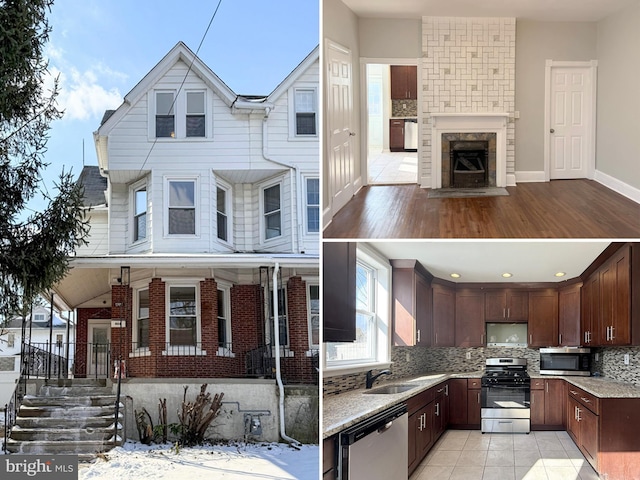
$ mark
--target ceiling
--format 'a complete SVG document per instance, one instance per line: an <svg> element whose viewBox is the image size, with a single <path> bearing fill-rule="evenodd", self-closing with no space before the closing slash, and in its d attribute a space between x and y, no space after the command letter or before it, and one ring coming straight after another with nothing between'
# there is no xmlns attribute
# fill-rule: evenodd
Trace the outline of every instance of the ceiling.
<svg viewBox="0 0 640 480"><path fill-rule="evenodd" d="M416 259L431 273L436 277L457 282L558 282L579 276L610 243L605 241L454 241L376 241L367 242L388 259ZM506 271L513 275L509 280L501 276ZM556 272L565 272L566 276L559 278L554 276ZM450 274L455 272L462 276L458 279L451 278Z"/></svg>
<svg viewBox="0 0 640 480"><path fill-rule="evenodd" d="M542 21L598 21L633 4L637 4L639 0L480 0L342 0L354 13L360 17L407 18L418 18L424 16L492 17L511 17Z"/></svg>

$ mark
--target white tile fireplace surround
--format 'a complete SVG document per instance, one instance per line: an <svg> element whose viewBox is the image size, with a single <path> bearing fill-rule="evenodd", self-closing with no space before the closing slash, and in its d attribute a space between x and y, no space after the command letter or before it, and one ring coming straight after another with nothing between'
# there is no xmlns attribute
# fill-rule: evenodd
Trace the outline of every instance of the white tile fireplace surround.
<svg viewBox="0 0 640 480"><path fill-rule="evenodd" d="M432 144L432 179L431 188L442 188L442 174L443 162L448 162L449 158L443 159L442 138L443 134L468 133L496 133L496 187L507 187L507 135L508 113L430 113L432 128L431 132Z"/></svg>

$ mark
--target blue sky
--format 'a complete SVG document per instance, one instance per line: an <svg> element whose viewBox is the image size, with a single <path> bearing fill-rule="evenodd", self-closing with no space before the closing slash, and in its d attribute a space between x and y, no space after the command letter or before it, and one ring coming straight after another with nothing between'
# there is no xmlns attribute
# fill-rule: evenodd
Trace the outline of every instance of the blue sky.
<svg viewBox="0 0 640 480"><path fill-rule="evenodd" d="M178 41L184 41L195 53L219 0L183 0L179 2L162 0L57 0L48 19L52 28L46 52L51 74L60 76L61 90L59 105L66 112L64 118L53 123L45 159L50 165L43 175L49 191L62 169L72 170L76 179L82 168L82 143L84 139L85 165L97 165L92 133L97 129L105 109L117 109L126 94L149 72ZM223 0L198 56L237 94L268 94L319 44L319 0Z"/></svg>

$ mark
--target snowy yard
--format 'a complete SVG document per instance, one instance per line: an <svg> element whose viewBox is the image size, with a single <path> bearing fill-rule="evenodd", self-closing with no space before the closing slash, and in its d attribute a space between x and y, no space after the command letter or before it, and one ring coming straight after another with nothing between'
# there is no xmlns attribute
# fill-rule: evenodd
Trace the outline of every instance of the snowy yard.
<svg viewBox="0 0 640 480"><path fill-rule="evenodd" d="M211 480L209 479L236 480L260 479L269 480L316 480L319 476L319 447L314 445L302 445L299 450L284 444L244 444L182 448L177 452L169 445L156 445L148 446L138 443L128 442L122 447L116 448L105 454L106 461L100 458L89 464L80 464L79 480L96 479L140 480L149 479L159 480L166 479Z"/></svg>

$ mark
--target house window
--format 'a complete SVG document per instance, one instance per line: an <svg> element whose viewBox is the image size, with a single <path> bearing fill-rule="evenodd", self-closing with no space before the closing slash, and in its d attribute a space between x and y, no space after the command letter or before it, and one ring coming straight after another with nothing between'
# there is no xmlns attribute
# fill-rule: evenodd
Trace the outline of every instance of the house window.
<svg viewBox="0 0 640 480"><path fill-rule="evenodd" d="M34 316L34 322L44 322L46 319L46 315L41 313L35 313Z"/></svg>
<svg viewBox="0 0 640 480"><path fill-rule="evenodd" d="M168 199L168 231L169 235L194 235L196 232L196 210L195 206L196 190L196 182L193 180L169 180L168 185L169 192Z"/></svg>
<svg viewBox="0 0 640 480"><path fill-rule="evenodd" d="M205 129L206 125L205 112L205 92L186 92L186 137L205 137Z"/></svg>
<svg viewBox="0 0 640 480"><path fill-rule="evenodd" d="M171 346L197 346L197 309L196 286L169 286L169 342Z"/></svg>
<svg viewBox="0 0 640 480"><path fill-rule="evenodd" d="M63 335L61 334L56 334L56 344L57 348L61 349L63 342Z"/></svg>
<svg viewBox="0 0 640 480"><path fill-rule="evenodd" d="M280 347L284 347L288 346L288 330L287 313L286 290L285 288L279 288L277 291L277 299L279 327L279 341ZM272 289L269 293L270 321L267 330L267 334L268 342L271 346L275 346L275 336L273 331L274 327L274 314L275 316L274 305L273 292Z"/></svg>
<svg viewBox="0 0 640 480"><path fill-rule="evenodd" d="M317 135L316 94L316 88L297 88L295 91L295 131L297 136L313 136Z"/></svg>
<svg viewBox="0 0 640 480"><path fill-rule="evenodd" d="M9 348L13 348L15 344L15 334L13 333L9 333L7 339L7 345Z"/></svg>
<svg viewBox="0 0 640 480"><path fill-rule="evenodd" d="M265 229L265 237L267 240L281 235L281 209L280 186L281 185L277 184L263 190L264 219Z"/></svg>
<svg viewBox="0 0 640 480"><path fill-rule="evenodd" d="M135 190L134 195L134 242L137 241L144 240L147 235L147 195L146 186Z"/></svg>
<svg viewBox="0 0 640 480"><path fill-rule="evenodd" d="M360 245L357 251L356 274L356 340L352 343L345 343L331 342L325 343L325 357L327 369L364 368L369 368L373 365L388 365L389 359L389 298L390 284L388 263L373 251Z"/></svg>
<svg viewBox="0 0 640 480"><path fill-rule="evenodd" d="M221 240L227 242L229 241L228 208L228 200L227 202L228 190L217 186L216 202L217 218L217 237Z"/></svg>
<svg viewBox="0 0 640 480"><path fill-rule="evenodd" d="M174 92L156 92L156 114L155 118L156 128L156 137L175 137L175 126L174 103Z"/></svg>
<svg viewBox="0 0 640 480"><path fill-rule="evenodd" d="M320 317L319 285L307 284L307 297L308 311L310 346L314 348L318 348L320 343L319 339Z"/></svg>
<svg viewBox="0 0 640 480"><path fill-rule="evenodd" d="M137 291L137 307L136 311L137 321L135 332L136 334L137 348L149 348L149 289L143 289Z"/></svg>
<svg viewBox="0 0 640 480"><path fill-rule="evenodd" d="M217 289L218 301L218 343L219 347L232 351L231 338L231 321L229 308L230 300L229 302L230 294L229 289Z"/></svg>
<svg viewBox="0 0 640 480"><path fill-rule="evenodd" d="M318 178L306 178L306 221L307 233L318 233L320 224L320 203L319 180Z"/></svg>

